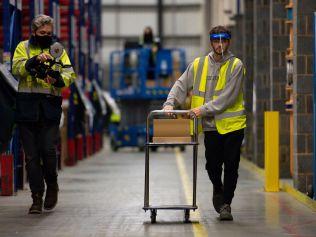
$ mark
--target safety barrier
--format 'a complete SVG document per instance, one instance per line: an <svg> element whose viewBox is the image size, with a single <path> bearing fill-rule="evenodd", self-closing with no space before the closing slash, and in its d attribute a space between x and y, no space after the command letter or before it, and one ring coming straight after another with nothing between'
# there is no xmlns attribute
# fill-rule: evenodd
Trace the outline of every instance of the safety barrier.
<svg viewBox="0 0 316 237"><path fill-rule="evenodd" d="M279 112L273 111L266 111L264 114L264 145L265 167L265 190L268 192L279 192Z"/></svg>

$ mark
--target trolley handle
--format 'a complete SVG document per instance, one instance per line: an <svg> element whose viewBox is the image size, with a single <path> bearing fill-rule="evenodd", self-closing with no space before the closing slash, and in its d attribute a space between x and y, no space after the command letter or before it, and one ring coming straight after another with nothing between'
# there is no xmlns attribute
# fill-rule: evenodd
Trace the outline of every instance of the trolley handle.
<svg viewBox="0 0 316 237"><path fill-rule="evenodd" d="M149 133L150 127L150 121L155 117L160 116L167 116L175 119L180 115L188 116L189 118L193 120L193 140L196 141L198 140L198 118L196 115L196 114L189 110L154 110L150 112L147 117L146 130L146 142L148 143L150 139Z"/></svg>
<svg viewBox="0 0 316 237"><path fill-rule="evenodd" d="M160 115L168 116L173 117L177 115L186 115L190 117L192 120L197 119L197 116L190 110L154 110L150 112L147 118L147 120L150 119L155 116Z"/></svg>

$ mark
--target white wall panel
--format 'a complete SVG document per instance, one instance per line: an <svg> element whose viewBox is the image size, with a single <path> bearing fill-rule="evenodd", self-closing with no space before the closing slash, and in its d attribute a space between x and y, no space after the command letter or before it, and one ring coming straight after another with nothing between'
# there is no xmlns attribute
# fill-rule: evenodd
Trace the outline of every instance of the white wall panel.
<svg viewBox="0 0 316 237"><path fill-rule="evenodd" d="M157 18L152 12L148 11L150 12L121 12L119 15L120 20L119 27L119 34L123 36L134 35L142 35L143 31L143 29L147 26L151 26L156 33Z"/></svg>
<svg viewBox="0 0 316 237"><path fill-rule="evenodd" d="M113 11L103 11L103 20L102 35L111 36L115 35L116 36L129 36L142 35L143 29L147 26L151 26L156 33L157 19L155 15L152 11L128 11L124 10L117 13Z"/></svg>
<svg viewBox="0 0 316 237"><path fill-rule="evenodd" d="M103 61L105 64L109 64L110 59L110 55L113 50L118 49L120 49L116 47L116 43L110 42L112 41L108 41L104 44L107 45L103 47L101 51Z"/></svg>
<svg viewBox="0 0 316 237"><path fill-rule="evenodd" d="M203 21L202 16L200 11L195 11L193 12L189 11L185 11L173 12L169 11L164 13L164 34L167 35L200 35L203 29Z"/></svg>
<svg viewBox="0 0 316 237"><path fill-rule="evenodd" d="M103 11L102 14L102 35L113 35L117 34L116 29L116 14L113 12Z"/></svg>
<svg viewBox="0 0 316 237"><path fill-rule="evenodd" d="M234 23L234 21L230 19L236 11L236 7L237 5L236 0L224 0L220 1L212 1L211 4L211 18L212 26L221 25L226 25L224 26L233 25Z"/></svg>
<svg viewBox="0 0 316 237"><path fill-rule="evenodd" d="M117 3L118 0L102 0L102 5L108 4L112 4Z"/></svg>

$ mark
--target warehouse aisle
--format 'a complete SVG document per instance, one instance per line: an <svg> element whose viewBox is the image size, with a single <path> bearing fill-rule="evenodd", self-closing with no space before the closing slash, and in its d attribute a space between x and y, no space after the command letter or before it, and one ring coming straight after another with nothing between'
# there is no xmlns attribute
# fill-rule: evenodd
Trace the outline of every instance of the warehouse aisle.
<svg viewBox="0 0 316 237"><path fill-rule="evenodd" d="M111 237L134 237L205 236L220 237L231 236L237 237L245 236L268 237L291 236L316 236L316 216L314 212L299 203L286 193L263 193L262 183L251 173L241 166L239 185L232 207L234 222L219 222L217 215L211 205L211 186L204 170L203 150L201 146L198 167L198 190L197 199L199 208L191 217L192 223L183 224L183 211L158 211L156 224L150 224L150 213L143 210L144 154L132 149L123 149L114 154L107 148L93 157L81 162L77 166L65 169L60 175L60 201L54 212L47 212L40 215L28 215L27 210L31 201L29 191L20 191L16 197L0 197L0 236L47 237L53 236L64 237L76 236ZM190 149L183 153L167 149L162 149L155 153L151 153L150 200L152 204L185 204L191 197L191 171L192 163Z"/></svg>

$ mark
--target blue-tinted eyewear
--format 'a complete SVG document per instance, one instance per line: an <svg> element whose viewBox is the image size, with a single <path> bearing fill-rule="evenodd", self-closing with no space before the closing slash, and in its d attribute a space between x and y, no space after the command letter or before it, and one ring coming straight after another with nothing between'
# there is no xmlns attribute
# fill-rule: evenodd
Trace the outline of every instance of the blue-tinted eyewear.
<svg viewBox="0 0 316 237"><path fill-rule="evenodd" d="M224 40L227 39L225 40L231 39L231 35L227 33L218 33L216 34L210 34L210 40L220 40L220 39Z"/></svg>

